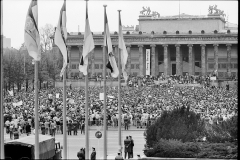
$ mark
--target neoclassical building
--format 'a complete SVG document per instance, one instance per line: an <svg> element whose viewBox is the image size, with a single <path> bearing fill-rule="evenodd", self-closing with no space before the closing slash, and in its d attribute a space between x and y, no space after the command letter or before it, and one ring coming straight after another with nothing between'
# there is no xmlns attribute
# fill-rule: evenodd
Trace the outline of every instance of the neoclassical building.
<svg viewBox="0 0 240 160"><path fill-rule="evenodd" d="M217 69L219 79L220 78L225 78L231 75L237 75L238 69L238 65L237 61L238 57L238 25L233 24L226 22L224 18L220 15L195 16L183 14L182 15L155 18L151 16L140 15L138 20L139 24L133 30L133 27L124 27L124 38L129 56L127 65L128 73L133 75L140 76L148 74L146 63L146 52L150 50L150 75L156 76L163 73L166 75L184 75L188 73L191 75L206 75ZM69 34L67 41L68 50L70 57L70 66L69 77L82 76L78 69L79 60L82 53L82 48L84 36L84 33L80 33L76 34ZM103 33L93 33L95 48L89 57L89 75L102 75L103 71ZM118 32L112 32L111 36L114 53L117 61L118 59ZM108 58L106 54L104 58Z"/></svg>

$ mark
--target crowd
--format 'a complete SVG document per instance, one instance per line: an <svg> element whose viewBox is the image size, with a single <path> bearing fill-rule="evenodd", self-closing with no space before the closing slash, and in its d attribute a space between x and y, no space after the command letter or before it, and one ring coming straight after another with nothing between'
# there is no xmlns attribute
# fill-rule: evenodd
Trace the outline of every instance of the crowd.
<svg viewBox="0 0 240 160"><path fill-rule="evenodd" d="M122 124L126 130L133 125L139 128L154 123L154 120L161 115L164 110L171 110L176 107L190 107L191 110L200 114L202 118L203 118L210 123L217 123L220 121L228 119L238 113L238 87L228 89L224 88L200 87L175 87L169 83L158 85L150 85L122 87L121 94ZM6 124L7 131L11 136L16 129L21 133L28 133L32 131L28 128L34 128L34 91L26 91L15 92L13 96L6 94L4 100L5 126ZM50 89L43 89L39 91L39 122L42 134L49 134L53 136L57 133L62 133L62 110L63 106L62 93L62 88L52 88ZM85 93L84 88L79 88L67 87L67 125L68 135L77 135L79 129L81 130L81 134L84 134L85 118ZM99 99L99 94L103 92L103 87L89 87L89 116L88 118L90 126L95 125L102 125L104 116L103 109L103 101ZM118 127L118 87L107 87L107 115L108 125L114 127ZM147 82L153 80L149 77L142 81ZM16 103L20 101L23 103ZM176 77L172 77L174 80ZM134 79L131 79L134 83Z"/></svg>

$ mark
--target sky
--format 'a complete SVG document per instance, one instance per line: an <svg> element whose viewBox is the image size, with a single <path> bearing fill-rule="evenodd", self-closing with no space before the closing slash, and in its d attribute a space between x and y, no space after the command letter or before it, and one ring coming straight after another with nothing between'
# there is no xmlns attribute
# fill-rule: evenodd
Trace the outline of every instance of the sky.
<svg viewBox="0 0 240 160"><path fill-rule="evenodd" d="M90 26L92 32L103 32L104 28L104 9L103 5L107 5L106 9L110 31L111 32L118 31L118 11L116 10L121 10L121 20L123 25L134 26L138 25L138 19L143 6L146 7L150 7L151 11L156 11L160 13L160 16L164 16L179 15L179 7L180 9L180 13L183 13L193 15L207 15L209 5L215 5L216 3L218 9L223 10L228 16L228 21L235 24L238 24L238 1L168 1L121 1L112 1L90 0L88 3L88 14ZM24 29L27 11L29 7L31 0L3 0L3 35L7 38L11 38L11 46L14 48L19 49L22 43L24 43ZM86 2L83 0L67 0L66 4L67 24L67 30L70 34L70 32L84 32L85 24ZM38 0L38 28L44 27L46 24L50 24L56 27L59 17L60 10L63 4L63 0Z"/></svg>

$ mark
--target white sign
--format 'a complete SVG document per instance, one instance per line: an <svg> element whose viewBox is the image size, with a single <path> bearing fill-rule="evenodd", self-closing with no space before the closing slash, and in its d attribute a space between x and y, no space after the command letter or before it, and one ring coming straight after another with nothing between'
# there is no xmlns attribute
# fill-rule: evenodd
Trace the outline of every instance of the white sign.
<svg viewBox="0 0 240 160"><path fill-rule="evenodd" d="M210 77L210 80L216 80L216 77Z"/></svg>
<svg viewBox="0 0 240 160"><path fill-rule="evenodd" d="M8 91L11 97L12 95L13 97L13 90L9 91Z"/></svg>
<svg viewBox="0 0 240 160"><path fill-rule="evenodd" d="M104 93L100 93L99 95L99 99L102 100L104 100Z"/></svg>
<svg viewBox="0 0 240 160"><path fill-rule="evenodd" d="M146 49L146 75L150 75L150 49Z"/></svg>
<svg viewBox="0 0 240 160"><path fill-rule="evenodd" d="M56 96L56 98L59 98L59 93L57 93Z"/></svg>

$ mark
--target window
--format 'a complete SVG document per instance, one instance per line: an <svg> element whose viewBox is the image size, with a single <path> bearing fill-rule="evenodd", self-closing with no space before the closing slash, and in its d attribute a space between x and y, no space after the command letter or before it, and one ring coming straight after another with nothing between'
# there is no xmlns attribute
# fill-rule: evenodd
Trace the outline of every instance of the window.
<svg viewBox="0 0 240 160"><path fill-rule="evenodd" d="M99 64L95 64L95 69L99 69Z"/></svg>
<svg viewBox="0 0 240 160"><path fill-rule="evenodd" d="M224 77L224 72L218 72L218 77Z"/></svg>
<svg viewBox="0 0 240 160"><path fill-rule="evenodd" d="M137 76L137 72L133 72L133 75L136 76Z"/></svg>
<svg viewBox="0 0 240 160"><path fill-rule="evenodd" d="M201 67L201 63L199 62L195 62L195 66L202 68Z"/></svg>
<svg viewBox="0 0 240 160"><path fill-rule="evenodd" d="M75 76L74 75L73 71L72 73L71 71L71 77Z"/></svg>
<svg viewBox="0 0 240 160"><path fill-rule="evenodd" d="M227 68L227 64L225 63L223 63L221 68L226 69Z"/></svg>
<svg viewBox="0 0 240 160"><path fill-rule="evenodd" d="M79 72L75 72L75 76L79 76Z"/></svg>
<svg viewBox="0 0 240 160"><path fill-rule="evenodd" d="M221 69L221 64L218 64L218 69Z"/></svg>
<svg viewBox="0 0 240 160"><path fill-rule="evenodd" d="M230 66L231 70L233 68L233 64L231 62Z"/></svg>
<svg viewBox="0 0 240 160"><path fill-rule="evenodd" d="M72 64L72 69L76 69L76 64Z"/></svg>
<svg viewBox="0 0 240 160"><path fill-rule="evenodd" d="M214 67L214 63L209 63L208 66L209 69L213 69Z"/></svg>
<svg viewBox="0 0 240 160"><path fill-rule="evenodd" d="M200 75L200 72L195 72L195 75Z"/></svg>
<svg viewBox="0 0 240 160"><path fill-rule="evenodd" d="M134 64L131 64L131 69L134 69Z"/></svg>
<svg viewBox="0 0 240 160"><path fill-rule="evenodd" d="M236 62L234 65L234 68L238 69L236 68L238 68L238 64Z"/></svg>
<svg viewBox="0 0 240 160"><path fill-rule="evenodd" d="M162 61L160 61L159 60L158 65L160 65L164 62Z"/></svg>
<svg viewBox="0 0 240 160"><path fill-rule="evenodd" d="M137 65L136 63L136 69L139 69L140 68L138 63Z"/></svg>
<svg viewBox="0 0 240 160"><path fill-rule="evenodd" d="M103 64L102 65L101 63L100 68L103 69Z"/></svg>

